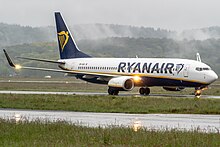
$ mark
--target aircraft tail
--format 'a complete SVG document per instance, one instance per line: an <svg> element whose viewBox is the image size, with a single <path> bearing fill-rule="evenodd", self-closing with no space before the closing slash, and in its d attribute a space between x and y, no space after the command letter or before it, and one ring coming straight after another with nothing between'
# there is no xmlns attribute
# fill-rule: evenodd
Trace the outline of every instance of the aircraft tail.
<svg viewBox="0 0 220 147"><path fill-rule="evenodd" d="M60 12L55 12L55 17L57 32L58 42L59 46L60 58L62 59L79 58L85 58L92 57L80 51L75 42L69 30L66 25L64 20Z"/></svg>

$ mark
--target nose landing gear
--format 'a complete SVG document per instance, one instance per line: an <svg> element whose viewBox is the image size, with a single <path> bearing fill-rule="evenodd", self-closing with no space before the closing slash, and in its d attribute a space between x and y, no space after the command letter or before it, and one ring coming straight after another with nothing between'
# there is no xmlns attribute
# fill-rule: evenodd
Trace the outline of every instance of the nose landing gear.
<svg viewBox="0 0 220 147"><path fill-rule="evenodd" d="M150 93L150 88L143 88L143 87L139 89L139 93L142 95L149 95Z"/></svg>
<svg viewBox="0 0 220 147"><path fill-rule="evenodd" d="M196 98L200 98L202 91L203 90L197 89L199 90L195 90L195 96Z"/></svg>
<svg viewBox="0 0 220 147"><path fill-rule="evenodd" d="M194 93L196 98L200 98L201 95L203 90L209 89L207 88L209 87L205 87L201 88L197 88L195 89L195 93Z"/></svg>

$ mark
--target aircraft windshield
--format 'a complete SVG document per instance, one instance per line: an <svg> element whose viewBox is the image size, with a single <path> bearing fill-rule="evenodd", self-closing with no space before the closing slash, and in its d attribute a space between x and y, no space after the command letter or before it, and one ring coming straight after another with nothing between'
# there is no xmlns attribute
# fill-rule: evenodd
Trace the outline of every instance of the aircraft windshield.
<svg viewBox="0 0 220 147"><path fill-rule="evenodd" d="M207 67L202 67L204 68L200 67L196 67L196 70L199 71L211 70L211 69Z"/></svg>

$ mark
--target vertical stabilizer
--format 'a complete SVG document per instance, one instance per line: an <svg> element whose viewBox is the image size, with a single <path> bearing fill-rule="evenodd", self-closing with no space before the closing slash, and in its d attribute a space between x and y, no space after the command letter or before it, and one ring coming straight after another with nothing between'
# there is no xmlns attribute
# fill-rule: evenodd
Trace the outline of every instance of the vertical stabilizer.
<svg viewBox="0 0 220 147"><path fill-rule="evenodd" d="M80 51L77 46L68 28L65 23L64 18L63 20L62 16L60 12L55 12L55 17L57 33L58 43L59 47L60 57L62 59L79 58L85 58L92 57Z"/></svg>

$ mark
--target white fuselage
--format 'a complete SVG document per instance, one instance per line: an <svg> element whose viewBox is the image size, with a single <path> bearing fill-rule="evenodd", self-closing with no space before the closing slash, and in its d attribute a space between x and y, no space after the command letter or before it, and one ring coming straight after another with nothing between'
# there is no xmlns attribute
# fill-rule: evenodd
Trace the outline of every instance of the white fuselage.
<svg viewBox="0 0 220 147"><path fill-rule="evenodd" d="M218 77L214 71L207 65L201 62L185 59L158 58L77 58L73 59L59 60L67 63L63 67L69 70L83 72L84 74L89 73L90 77L98 75L109 77L128 76L136 76L148 78L160 79L164 80L165 79L189 82L195 83L199 83L202 85L208 85L216 80ZM160 84L158 85L149 85L152 86L164 86ZM186 86L185 84L181 86ZM170 85L172 86L172 82ZM176 86L178 85L173 84ZM111 78L106 78L109 79Z"/></svg>

